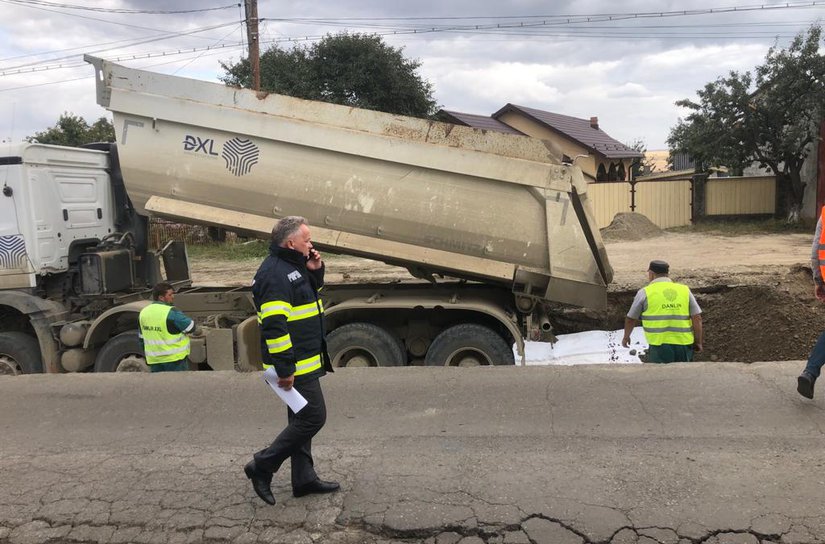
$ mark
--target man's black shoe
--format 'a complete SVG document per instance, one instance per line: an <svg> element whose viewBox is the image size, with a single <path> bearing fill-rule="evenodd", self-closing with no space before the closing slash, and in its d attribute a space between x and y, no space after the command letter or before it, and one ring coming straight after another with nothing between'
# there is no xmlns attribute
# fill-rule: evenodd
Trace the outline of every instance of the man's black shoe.
<svg viewBox="0 0 825 544"><path fill-rule="evenodd" d="M253 488L257 495L265 502L271 505L275 505L276 501L271 491L270 484L270 479L264 474L257 472L254 461L252 461L245 465L244 470L247 477L251 480Z"/></svg>
<svg viewBox="0 0 825 544"><path fill-rule="evenodd" d="M314 494L329 493L337 491L340 487L339 483L335 482L328 482L318 479L293 489L293 497L301 497L310 494Z"/></svg>
<svg viewBox="0 0 825 544"><path fill-rule="evenodd" d="M806 372L803 372L798 378L798 383L797 390L799 394L809 399L813 399L814 393L814 386L816 378L812 376Z"/></svg>

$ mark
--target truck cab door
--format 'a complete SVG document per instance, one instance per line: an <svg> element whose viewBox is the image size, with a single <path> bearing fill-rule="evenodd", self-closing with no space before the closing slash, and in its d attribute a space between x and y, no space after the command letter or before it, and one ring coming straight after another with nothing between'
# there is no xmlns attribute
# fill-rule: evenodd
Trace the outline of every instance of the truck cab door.
<svg viewBox="0 0 825 544"><path fill-rule="evenodd" d="M15 188L19 189L18 183L21 169L19 165L10 164L0 166L0 178L3 182L3 187L0 193L0 289L26 288L36 286L35 272L29 258L24 237L18 222L17 200L15 196Z"/></svg>

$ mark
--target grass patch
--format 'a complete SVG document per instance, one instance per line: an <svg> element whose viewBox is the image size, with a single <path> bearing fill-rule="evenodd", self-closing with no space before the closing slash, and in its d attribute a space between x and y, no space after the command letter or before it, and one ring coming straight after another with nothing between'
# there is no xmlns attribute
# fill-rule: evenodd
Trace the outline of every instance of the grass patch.
<svg viewBox="0 0 825 544"><path fill-rule="evenodd" d="M686 233L702 233L726 236L736 236L758 234L785 234L798 233L813 234L815 227L815 222L806 219L796 223L789 223L784 220L773 218L765 219L705 219L688 226L669 228L667 232Z"/></svg>
<svg viewBox="0 0 825 544"><path fill-rule="evenodd" d="M187 244L187 248L188 256L193 259L200 260L243 261L250 260L261 261L269 255L269 241L256 240L245 242L234 242L199 244ZM322 252L322 256L325 261L334 260L340 256Z"/></svg>
<svg viewBox="0 0 825 544"><path fill-rule="evenodd" d="M261 240L253 240L248 242L238 243L234 242L202 244L193 244L187 245L187 249L188 255L192 258L202 260L207 260L211 259L218 260L238 261L245 260L263 260L269 253L269 243Z"/></svg>

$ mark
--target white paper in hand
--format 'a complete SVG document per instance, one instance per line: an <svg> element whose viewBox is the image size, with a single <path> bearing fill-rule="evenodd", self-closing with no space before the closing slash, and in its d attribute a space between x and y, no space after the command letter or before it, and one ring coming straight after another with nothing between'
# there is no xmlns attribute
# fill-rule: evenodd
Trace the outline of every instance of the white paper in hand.
<svg viewBox="0 0 825 544"><path fill-rule="evenodd" d="M309 403L294 387L288 391L278 386L278 376L274 368L267 368L263 374L263 378L266 382L281 399L282 401L286 403L293 412L297 413Z"/></svg>

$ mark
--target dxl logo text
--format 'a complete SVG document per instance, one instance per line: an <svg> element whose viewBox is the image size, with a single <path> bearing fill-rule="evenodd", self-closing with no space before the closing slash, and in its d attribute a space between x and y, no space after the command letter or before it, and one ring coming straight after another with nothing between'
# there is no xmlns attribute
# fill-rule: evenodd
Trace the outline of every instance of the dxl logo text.
<svg viewBox="0 0 825 544"><path fill-rule="evenodd" d="M214 151L214 140L210 138L203 139L199 137L186 134L183 143L185 151L192 151L196 153L203 153L209 155L217 156L219 154Z"/></svg>

